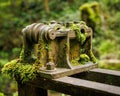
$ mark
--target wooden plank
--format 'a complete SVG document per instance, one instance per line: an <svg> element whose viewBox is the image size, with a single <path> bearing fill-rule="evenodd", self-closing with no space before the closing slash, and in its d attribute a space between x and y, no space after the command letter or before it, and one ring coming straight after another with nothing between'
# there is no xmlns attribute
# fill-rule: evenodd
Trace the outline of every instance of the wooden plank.
<svg viewBox="0 0 120 96"><path fill-rule="evenodd" d="M94 81L107 84L118 86L120 86L120 71L116 71L104 69L103 69L98 68L91 70L87 72L79 73L81 74L77 74L70 76L73 77L83 79Z"/></svg>
<svg viewBox="0 0 120 96"><path fill-rule="evenodd" d="M40 88L53 90L56 91L71 95L76 96L120 96L120 87L118 87L110 85L99 83L86 80L79 79L71 77L62 77L64 78L54 79L53 80L49 79L41 78L39 79L28 83L28 85L32 85Z"/></svg>
<svg viewBox="0 0 120 96"><path fill-rule="evenodd" d="M93 69L98 67L98 64L94 64L91 62L87 63L85 64L87 65L76 66L72 67L72 69L58 68L54 71L44 70L42 68L39 74L39 76L51 79L61 78L62 77L71 75L79 73Z"/></svg>
<svg viewBox="0 0 120 96"><path fill-rule="evenodd" d="M90 70L92 72L105 74L107 75L107 74L116 76L120 77L120 71L110 70L97 68L96 69Z"/></svg>

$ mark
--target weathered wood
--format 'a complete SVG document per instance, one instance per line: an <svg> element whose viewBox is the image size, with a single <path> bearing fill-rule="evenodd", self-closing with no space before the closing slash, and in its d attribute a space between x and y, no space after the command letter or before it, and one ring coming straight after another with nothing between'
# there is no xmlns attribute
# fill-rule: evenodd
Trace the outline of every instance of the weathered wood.
<svg viewBox="0 0 120 96"><path fill-rule="evenodd" d="M104 84L90 81L86 80L79 79L71 77L62 77L64 78L54 79L53 80L49 79L41 78L37 80L27 83L28 85L35 86L41 88L53 90L67 94L75 96L120 96L120 88L115 86ZM35 95L33 96L37 96L39 95Z"/></svg>
<svg viewBox="0 0 120 96"><path fill-rule="evenodd" d="M94 69L88 72L80 73L72 76L75 76L73 77L64 77L56 79L50 79L38 77L36 80L30 82L26 82L26 84L21 84L19 81L18 84L18 90L19 96L47 96L47 89L52 90L67 94L74 96L120 96L120 87L118 87L120 83L120 75L119 71L114 71L102 69ZM98 81L96 82L92 82L94 81ZM86 79L88 80L83 80ZM90 80L91 80L93 81L89 81ZM100 82L102 83L97 83ZM102 84L105 83L107 84ZM115 85L117 86L112 86ZM111 79L112 77L112 81ZM111 85L108 85L109 84Z"/></svg>
<svg viewBox="0 0 120 96"><path fill-rule="evenodd" d="M47 93L48 95L47 90L37 87L33 86L35 85L30 86L32 85L23 84L19 82L18 85L18 96L48 96Z"/></svg>
<svg viewBox="0 0 120 96"><path fill-rule="evenodd" d="M73 75L72 77L83 79L88 80L94 81L107 84L118 86L120 86L120 71L115 71L111 70L103 69L96 68L96 69L91 70L87 72L85 72L78 74Z"/></svg>
<svg viewBox="0 0 120 96"><path fill-rule="evenodd" d="M73 69L59 68L58 67L55 71L51 71L47 70L45 72L44 68L43 71L41 68L42 72L41 70L39 75L42 77L49 78L50 79L54 79L66 76L72 75L77 73L81 73L81 72L90 70L98 67L98 64L95 64L91 62L90 63L86 63L86 65L75 66L71 68Z"/></svg>

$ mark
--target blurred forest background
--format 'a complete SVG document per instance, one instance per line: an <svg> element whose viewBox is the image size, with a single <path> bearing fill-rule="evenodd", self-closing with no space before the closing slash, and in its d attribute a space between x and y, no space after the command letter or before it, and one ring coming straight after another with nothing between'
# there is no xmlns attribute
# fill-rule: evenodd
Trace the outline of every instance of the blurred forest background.
<svg viewBox="0 0 120 96"><path fill-rule="evenodd" d="M99 61L99 67L104 68L119 70L120 70L120 61L119 63L120 57L120 0L0 0L0 96L12 96L17 96L17 87L16 82L11 79L7 76L1 73L1 70L4 65L4 64L13 59L18 58L22 47L22 36L21 31L25 26L35 22L43 22L53 20L65 22L72 21L77 21L84 20L87 24L88 26L92 27L93 31L94 31L93 38L93 51L95 55Z"/></svg>

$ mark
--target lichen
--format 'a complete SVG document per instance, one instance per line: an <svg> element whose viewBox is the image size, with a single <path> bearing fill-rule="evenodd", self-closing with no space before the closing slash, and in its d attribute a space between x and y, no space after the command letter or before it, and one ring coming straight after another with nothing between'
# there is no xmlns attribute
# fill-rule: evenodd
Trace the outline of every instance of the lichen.
<svg viewBox="0 0 120 96"><path fill-rule="evenodd" d="M6 64L5 65L2 69L2 73L8 74L9 76L14 78L15 77L17 79L22 80L20 81L24 82L35 79L37 75L37 70L35 66L34 65L21 63L20 64L19 59L15 59L17 60L13 60L9 62Z"/></svg>

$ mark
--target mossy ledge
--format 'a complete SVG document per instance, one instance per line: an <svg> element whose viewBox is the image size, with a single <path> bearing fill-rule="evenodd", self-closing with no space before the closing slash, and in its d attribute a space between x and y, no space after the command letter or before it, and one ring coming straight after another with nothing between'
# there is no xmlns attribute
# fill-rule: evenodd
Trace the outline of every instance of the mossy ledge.
<svg viewBox="0 0 120 96"><path fill-rule="evenodd" d="M2 69L2 73L8 74L9 76L14 78L15 76L15 79L19 79L20 81L24 82L35 79L37 75L38 72L36 66L33 64L26 64L18 62L21 60L17 59L14 59L16 60L13 60L4 65L4 67Z"/></svg>

